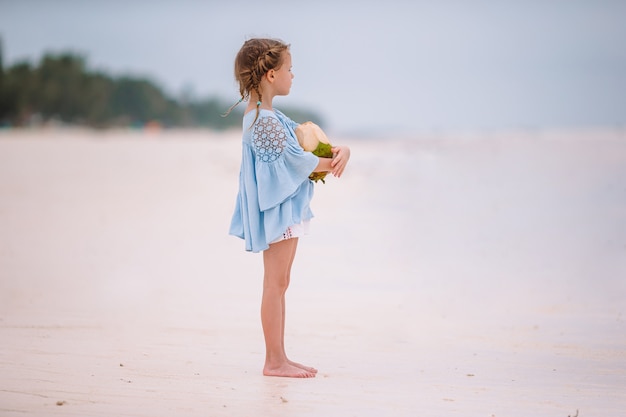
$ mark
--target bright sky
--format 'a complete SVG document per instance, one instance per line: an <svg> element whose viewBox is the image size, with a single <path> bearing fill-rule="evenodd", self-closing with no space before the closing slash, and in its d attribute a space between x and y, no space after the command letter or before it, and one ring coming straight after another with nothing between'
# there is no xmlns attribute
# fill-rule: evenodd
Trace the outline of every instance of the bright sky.
<svg viewBox="0 0 626 417"><path fill-rule="evenodd" d="M330 130L349 133L460 130L562 127L626 126L626 2L618 0L437 0L340 1L234 0L125 0L90 1L68 0L0 0L0 35L3 39L5 66L25 58L36 62L45 51L74 51L86 55L90 67L104 69L114 75L131 74L149 77L175 95L192 88L196 96L216 95L234 102L239 97L232 73L234 56L245 39L256 36L277 37L291 44L295 77L290 96L276 99L275 107L287 104L311 108L323 116Z"/></svg>

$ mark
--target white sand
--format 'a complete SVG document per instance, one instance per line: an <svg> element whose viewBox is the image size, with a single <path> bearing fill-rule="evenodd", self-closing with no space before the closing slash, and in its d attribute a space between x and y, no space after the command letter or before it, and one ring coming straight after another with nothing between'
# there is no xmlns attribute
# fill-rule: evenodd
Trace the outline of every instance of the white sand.
<svg viewBox="0 0 626 417"><path fill-rule="evenodd" d="M236 192L240 150L239 133L196 132L142 133L72 131L0 132L0 416L12 416L520 416L623 416L626 409L626 139L625 131L507 133L478 135L441 135L383 142L348 140L354 156L345 177L315 188L313 235L301 240L288 298L287 345L292 358L320 368L318 377L309 381L261 377L264 350L259 316L261 256L244 252L241 240L226 235Z"/></svg>

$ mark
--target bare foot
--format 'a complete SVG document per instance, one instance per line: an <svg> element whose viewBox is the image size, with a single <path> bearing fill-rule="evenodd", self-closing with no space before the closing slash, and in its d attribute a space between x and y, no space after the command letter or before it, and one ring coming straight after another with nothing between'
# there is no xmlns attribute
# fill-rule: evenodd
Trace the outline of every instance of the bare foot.
<svg viewBox="0 0 626 417"><path fill-rule="evenodd" d="M288 363L291 365L309 372L316 374L318 371L318 370L312 367L309 367L293 361L289 360L288 359Z"/></svg>
<svg viewBox="0 0 626 417"><path fill-rule="evenodd" d="M278 367L270 367L266 365L263 370L263 375L268 376L286 377L299 378L310 378L315 377L315 373L296 366L294 366L288 363L286 363Z"/></svg>

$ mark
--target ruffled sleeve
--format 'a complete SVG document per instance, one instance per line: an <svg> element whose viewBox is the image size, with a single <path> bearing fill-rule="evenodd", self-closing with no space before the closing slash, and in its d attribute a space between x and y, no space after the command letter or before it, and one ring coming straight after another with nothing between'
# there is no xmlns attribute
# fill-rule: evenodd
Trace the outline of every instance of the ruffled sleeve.
<svg viewBox="0 0 626 417"><path fill-rule="evenodd" d="M256 157L255 171L258 190L259 207L262 212L279 205L296 193L303 182L308 181L308 177L316 167L319 162L319 158L309 152L305 152L298 143L294 134L295 123L283 123L277 116L260 116L252 128L251 145Z"/></svg>

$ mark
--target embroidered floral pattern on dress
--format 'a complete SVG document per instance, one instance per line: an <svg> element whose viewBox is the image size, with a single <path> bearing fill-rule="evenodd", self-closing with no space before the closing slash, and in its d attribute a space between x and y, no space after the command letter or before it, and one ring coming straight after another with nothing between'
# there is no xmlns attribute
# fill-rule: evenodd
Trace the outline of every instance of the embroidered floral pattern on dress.
<svg viewBox="0 0 626 417"><path fill-rule="evenodd" d="M283 127L277 119L270 117L260 117L254 127L252 140L256 153L258 159L263 162L272 162L278 159L282 153L286 144L286 135Z"/></svg>

